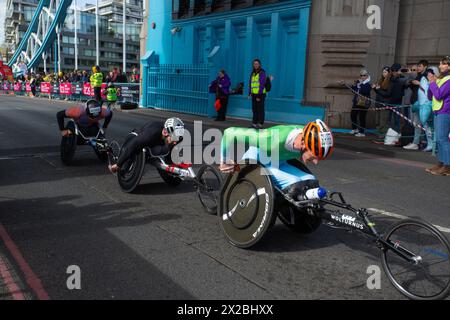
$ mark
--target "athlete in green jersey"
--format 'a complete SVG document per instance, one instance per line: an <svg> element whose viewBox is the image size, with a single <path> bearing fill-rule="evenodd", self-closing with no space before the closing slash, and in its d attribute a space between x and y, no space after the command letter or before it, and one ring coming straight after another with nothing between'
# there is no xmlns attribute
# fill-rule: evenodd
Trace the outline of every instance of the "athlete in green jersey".
<svg viewBox="0 0 450 320"><path fill-rule="evenodd" d="M225 130L221 145L221 164L220 168L222 172L229 173L234 171L236 162L238 157L234 155L234 150L242 149L245 153L241 157L242 160L254 160L264 165L271 175L272 179L276 186L283 190L303 181L312 180L317 180L306 167L306 166L298 161L299 157L305 163L312 162L316 165L319 160L325 159L332 153L334 142L331 131L325 123L319 119L304 126L298 125L284 125L276 126L263 130L233 127Z"/></svg>

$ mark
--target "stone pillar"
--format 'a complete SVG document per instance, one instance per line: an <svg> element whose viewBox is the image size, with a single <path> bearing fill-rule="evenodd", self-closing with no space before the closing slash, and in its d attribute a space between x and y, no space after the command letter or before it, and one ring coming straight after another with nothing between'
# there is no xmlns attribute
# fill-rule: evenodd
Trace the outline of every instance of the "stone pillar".
<svg viewBox="0 0 450 320"><path fill-rule="evenodd" d="M373 81L378 78L384 65L391 65L394 61L400 0L316 0L312 2L307 72L306 79L306 95L304 104L311 105L318 103L329 107L326 117L331 126L349 128L351 124L350 115L352 95L349 91L338 85L338 80L344 80L349 84L359 77L360 68L368 68ZM382 21L381 30L370 30L367 26L368 14L366 13L367 7L372 4L380 6L382 13ZM371 116L368 120L370 126Z"/></svg>
<svg viewBox="0 0 450 320"><path fill-rule="evenodd" d="M450 35L449 31L450 23L450 1L446 0L426 1L421 1L401 0L400 7L399 30L397 40L397 45L396 60L400 63L409 65L417 63L420 59L426 59L432 64L437 65L442 57L450 54Z"/></svg>

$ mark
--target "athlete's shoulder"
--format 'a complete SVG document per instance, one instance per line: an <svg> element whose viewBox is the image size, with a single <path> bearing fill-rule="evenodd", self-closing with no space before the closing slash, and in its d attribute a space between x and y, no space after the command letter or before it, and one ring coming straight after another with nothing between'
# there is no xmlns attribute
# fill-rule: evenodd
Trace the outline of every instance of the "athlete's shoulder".
<svg viewBox="0 0 450 320"><path fill-rule="evenodd" d="M80 117L83 111L85 110L84 107L80 106L75 106L77 107L71 107L67 109L66 110L66 116L72 118L76 118Z"/></svg>

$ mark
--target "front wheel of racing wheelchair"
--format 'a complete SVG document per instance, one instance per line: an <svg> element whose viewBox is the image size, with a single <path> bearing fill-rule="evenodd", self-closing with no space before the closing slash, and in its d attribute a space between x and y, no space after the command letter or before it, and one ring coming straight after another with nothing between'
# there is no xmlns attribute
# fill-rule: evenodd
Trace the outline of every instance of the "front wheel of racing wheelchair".
<svg viewBox="0 0 450 320"><path fill-rule="evenodd" d="M73 121L69 121L65 126L65 130L70 130L71 134L67 136L63 136L61 140L60 154L61 160L65 165L69 165L71 164L74 157L77 145L76 125Z"/></svg>
<svg viewBox="0 0 450 320"><path fill-rule="evenodd" d="M123 192L128 193L133 192L138 185L143 175L145 166L146 159L145 150L140 150L139 152L133 153L129 159L125 161L121 169L118 171L117 176L118 182ZM129 142L129 140L133 138L134 134L130 133L125 140L124 145ZM120 158L120 151L118 156Z"/></svg>

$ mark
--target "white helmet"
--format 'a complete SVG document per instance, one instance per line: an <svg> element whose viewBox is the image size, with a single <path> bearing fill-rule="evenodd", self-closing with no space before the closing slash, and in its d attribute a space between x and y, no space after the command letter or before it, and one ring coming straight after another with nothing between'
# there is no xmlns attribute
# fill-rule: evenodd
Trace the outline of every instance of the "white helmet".
<svg viewBox="0 0 450 320"><path fill-rule="evenodd" d="M181 119L177 118L178 117L174 117L166 120L164 127L174 142L175 141L179 141L180 139L184 134L184 124Z"/></svg>

